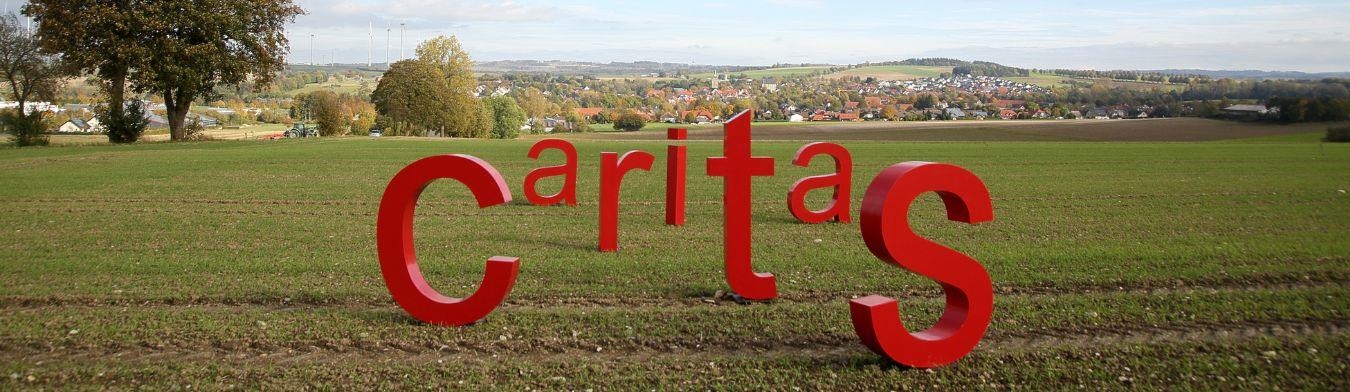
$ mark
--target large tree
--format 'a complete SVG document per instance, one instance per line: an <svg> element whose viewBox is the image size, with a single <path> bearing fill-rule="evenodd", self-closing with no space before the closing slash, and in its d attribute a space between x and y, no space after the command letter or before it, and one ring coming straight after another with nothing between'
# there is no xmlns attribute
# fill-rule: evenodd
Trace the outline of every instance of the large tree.
<svg viewBox="0 0 1350 392"><path fill-rule="evenodd" d="M518 137L520 127L525 123L525 113L515 100L506 96L485 98L484 101L487 107L491 110L492 116L492 137L500 139L513 139Z"/></svg>
<svg viewBox="0 0 1350 392"><path fill-rule="evenodd" d="M451 99L451 93L443 80L443 75L440 69L428 63L414 60L405 60L393 63L385 73L370 97L378 112L393 128L393 134L422 136L431 131L443 135L447 128L446 124L451 114L445 102Z"/></svg>
<svg viewBox="0 0 1350 392"><path fill-rule="evenodd" d="M105 121L109 138L112 142L134 142L143 129L123 129L122 124L136 124L136 121L121 121L125 111L125 96L132 70L142 66L150 51L141 41L144 16L139 10L155 0L30 0L23 10L24 14L32 16L38 27L34 33L45 52L60 54L62 63L72 75L95 75L108 99L108 104L103 113L108 118L119 119L110 124Z"/></svg>
<svg viewBox="0 0 1350 392"><path fill-rule="evenodd" d="M450 115L445 120L446 136L467 137L488 137L489 130L481 126L489 122L481 116L488 113L482 104L475 96L477 81L472 68L472 61L455 36L437 36L420 44L416 50L418 60L433 66L440 70L443 82L449 95L443 104Z"/></svg>
<svg viewBox="0 0 1350 392"><path fill-rule="evenodd" d="M172 140L182 140L185 135L185 119L193 102L200 98L215 98L217 85L238 85L249 81L266 86L285 65L285 55L289 48L283 27L305 11L288 0L155 0L140 10L144 15L142 30L146 34L142 44L151 49L148 64L137 73L132 86L138 91L162 95L165 102Z"/></svg>
<svg viewBox="0 0 1350 392"><path fill-rule="evenodd" d="M7 131L14 135L16 145L24 146L28 145L45 144L43 112L35 110L30 113L25 112L28 102L32 99L52 99L62 84L60 74L55 68L54 59L41 53L35 40L21 27L17 18L13 14L0 16L0 73L4 76L5 87L9 89L9 98L14 100L18 105L14 113L5 113L1 119Z"/></svg>
<svg viewBox="0 0 1350 392"><path fill-rule="evenodd" d="M288 45L283 26L305 12L290 0L33 0L24 9L25 13L34 16L39 24L38 35L45 49L57 53L78 72L95 74L105 81L111 112L121 111L125 85L139 92L161 95L167 108L171 139L180 141L186 136L185 119L191 105L196 99L213 97L217 85L236 85L251 81L265 86L283 66Z"/></svg>
<svg viewBox="0 0 1350 392"><path fill-rule="evenodd" d="M349 121L350 116L346 114L339 96L334 92L327 90L320 90L309 93L301 94L295 97L291 114L293 118L305 121L311 121L317 124L320 136L340 136L348 133Z"/></svg>

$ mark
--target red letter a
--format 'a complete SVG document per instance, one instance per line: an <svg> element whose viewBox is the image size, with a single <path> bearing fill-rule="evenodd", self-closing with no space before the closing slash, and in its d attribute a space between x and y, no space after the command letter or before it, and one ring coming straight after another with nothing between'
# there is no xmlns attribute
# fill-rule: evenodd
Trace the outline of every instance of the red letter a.
<svg viewBox="0 0 1350 392"><path fill-rule="evenodd" d="M822 223L831 219L845 223L850 221L850 212L852 165L851 156L848 150L838 144L819 142L806 145L797 151L793 159L793 165L807 167L814 156L822 154L832 157L835 164L835 174L808 177L800 179L790 187L788 198L788 206L792 216L805 223ZM824 210L812 211L805 206L805 198L812 189L833 187L834 191L831 203Z"/></svg>
<svg viewBox="0 0 1350 392"><path fill-rule="evenodd" d="M530 203L538 206L553 205L565 202L570 206L576 206L577 152L574 146L565 140L555 139L544 139L533 145L529 152L528 156L533 159L538 159L541 153L547 149L557 149L564 153L565 161L563 165L543 167L534 170L526 175L523 186L525 195ZM554 176L564 176L562 189L557 193L549 196L540 196L536 188L540 179Z"/></svg>

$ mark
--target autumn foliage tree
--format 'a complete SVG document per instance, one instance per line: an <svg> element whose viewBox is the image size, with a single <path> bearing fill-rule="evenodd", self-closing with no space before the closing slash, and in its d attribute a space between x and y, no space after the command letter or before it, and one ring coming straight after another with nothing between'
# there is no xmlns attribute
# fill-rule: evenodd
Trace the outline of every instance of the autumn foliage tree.
<svg viewBox="0 0 1350 392"><path fill-rule="evenodd" d="M443 74L440 69L430 63L414 60L403 60L392 64L380 80L371 97L379 114L383 117L391 129L387 129L391 134L421 136L427 135L429 131L441 133L447 129L446 124L451 116L450 107L444 103L450 100L451 93L447 84L443 82Z"/></svg>
<svg viewBox="0 0 1350 392"><path fill-rule="evenodd" d="M479 138L489 136L491 124L490 120L491 114L475 96L477 81L473 72L471 59L454 36L437 36L422 43L416 48L417 59L438 69L447 94L442 102L446 116L443 124L445 131L444 136Z"/></svg>
<svg viewBox="0 0 1350 392"><path fill-rule="evenodd" d="M292 112L292 117L316 123L318 127L318 131L321 136L332 136L345 135L348 131L348 120L349 116L345 113L346 109L336 93L326 90L320 90L309 93L301 94L296 97Z"/></svg>

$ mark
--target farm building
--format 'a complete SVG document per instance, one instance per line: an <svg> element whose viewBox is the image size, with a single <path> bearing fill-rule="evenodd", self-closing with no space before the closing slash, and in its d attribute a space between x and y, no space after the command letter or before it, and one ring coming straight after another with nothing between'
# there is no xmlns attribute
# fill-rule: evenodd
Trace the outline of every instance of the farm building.
<svg viewBox="0 0 1350 392"><path fill-rule="evenodd" d="M60 133L92 133L96 132L94 127L88 122L82 119L76 118L72 118L60 126L56 131ZM98 120L90 120L94 122Z"/></svg>

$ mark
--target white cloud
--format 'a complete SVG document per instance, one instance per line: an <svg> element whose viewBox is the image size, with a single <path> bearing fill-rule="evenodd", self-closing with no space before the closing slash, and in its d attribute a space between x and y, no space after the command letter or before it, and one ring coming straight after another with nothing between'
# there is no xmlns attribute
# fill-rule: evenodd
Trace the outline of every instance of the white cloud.
<svg viewBox="0 0 1350 392"><path fill-rule="evenodd" d="M519 4L511 1L480 2L461 0L390 0L378 2L351 0L327 1L301 0L296 2L310 12L299 21L303 25L316 27L345 26L370 22L407 22L412 25L440 25L470 22L534 22L549 21L558 17L561 10L555 7Z"/></svg>

